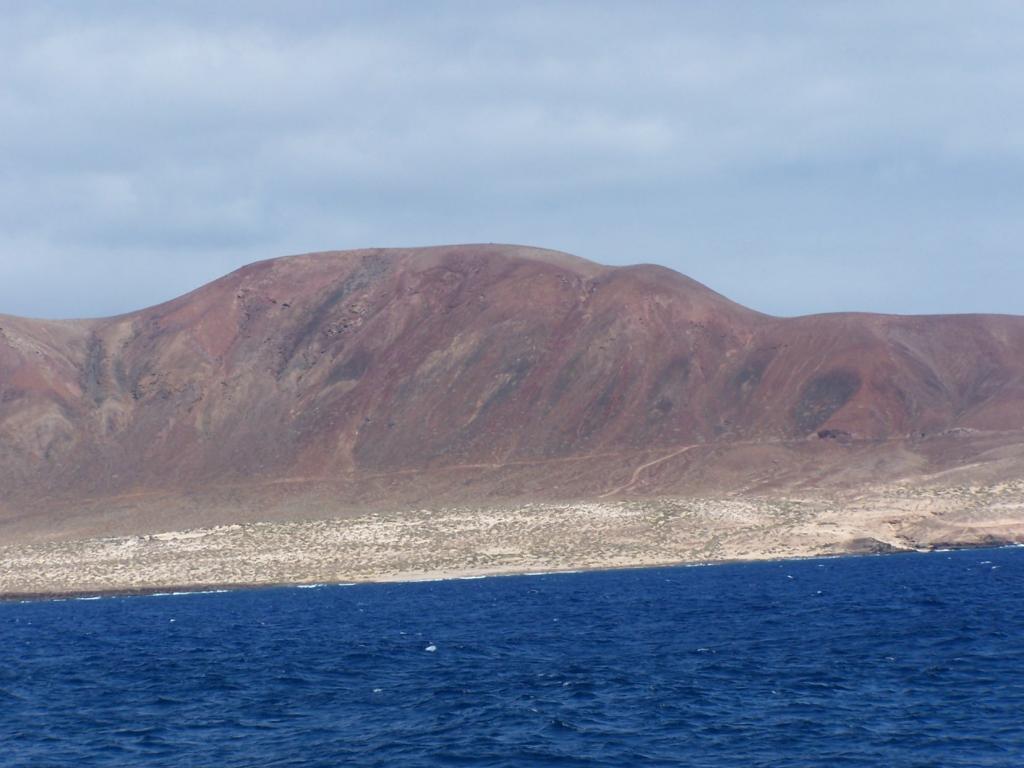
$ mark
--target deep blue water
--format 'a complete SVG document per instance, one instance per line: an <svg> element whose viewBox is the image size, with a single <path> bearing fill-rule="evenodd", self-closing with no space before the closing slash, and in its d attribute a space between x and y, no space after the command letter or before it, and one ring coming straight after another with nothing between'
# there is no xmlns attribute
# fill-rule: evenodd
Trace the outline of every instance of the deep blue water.
<svg viewBox="0 0 1024 768"><path fill-rule="evenodd" d="M0 766L342 766L555 766L1024 766L1024 549L1013 549L384 585L343 586L0 605Z"/></svg>

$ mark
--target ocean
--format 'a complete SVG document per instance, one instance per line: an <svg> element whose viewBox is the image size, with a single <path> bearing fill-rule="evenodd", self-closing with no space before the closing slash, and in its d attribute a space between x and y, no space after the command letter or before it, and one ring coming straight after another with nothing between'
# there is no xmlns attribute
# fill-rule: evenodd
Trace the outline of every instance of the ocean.
<svg viewBox="0 0 1024 768"><path fill-rule="evenodd" d="M25 766L1024 766L1024 548L388 584L242 590L234 592L0 604L0 766Z"/></svg>

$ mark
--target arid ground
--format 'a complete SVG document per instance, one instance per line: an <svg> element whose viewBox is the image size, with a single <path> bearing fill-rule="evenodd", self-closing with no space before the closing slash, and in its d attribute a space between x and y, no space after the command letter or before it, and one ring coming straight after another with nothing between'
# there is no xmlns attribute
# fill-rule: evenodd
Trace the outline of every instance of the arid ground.
<svg viewBox="0 0 1024 768"><path fill-rule="evenodd" d="M111 318L59 321L0 316L0 591L6 594L370 579L790 556L1021 540L1024 471L1024 317L1000 315L909 316L842 313L780 319L741 306L689 278L659 266L605 267L564 253L507 244L317 253L255 263L166 304Z"/></svg>
<svg viewBox="0 0 1024 768"><path fill-rule="evenodd" d="M0 595L7 597L206 588L270 584L407 580L509 573L863 553L1024 542L1024 481L990 486L916 489L894 486L869 496L830 499L660 499L565 504L532 504L493 508L440 508L312 521L245 523L147 535L97 538L0 547Z"/></svg>

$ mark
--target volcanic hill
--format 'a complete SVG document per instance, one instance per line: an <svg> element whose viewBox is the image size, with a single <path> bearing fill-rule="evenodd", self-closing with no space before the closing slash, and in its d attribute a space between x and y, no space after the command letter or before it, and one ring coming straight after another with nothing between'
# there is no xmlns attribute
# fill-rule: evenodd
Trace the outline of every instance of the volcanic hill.
<svg viewBox="0 0 1024 768"><path fill-rule="evenodd" d="M967 478L996 482L1024 477L1024 317L983 315L914 317L845 313L781 319L754 312L669 269L650 265L610 268L557 252L517 246L460 246L319 253L257 262L171 302L126 315L96 320L48 321L0 316L0 541L169 530L224 522L338 517L370 509L409 509L429 504L612 499L669 495L831 493L886 482L939 483Z"/></svg>

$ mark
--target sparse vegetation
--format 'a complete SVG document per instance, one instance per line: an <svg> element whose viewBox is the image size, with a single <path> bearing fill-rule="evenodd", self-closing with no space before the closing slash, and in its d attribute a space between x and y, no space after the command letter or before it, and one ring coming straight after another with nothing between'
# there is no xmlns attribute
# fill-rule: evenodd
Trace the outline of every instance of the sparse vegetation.
<svg viewBox="0 0 1024 768"><path fill-rule="evenodd" d="M524 571L537 571L802 556L1024 540L1024 480L996 485L919 488L897 486L850 500L668 498L564 504L537 503L483 509L476 507L434 508L333 520L237 524L169 533L0 547L0 594L37 594L228 585L408 579Z"/></svg>

